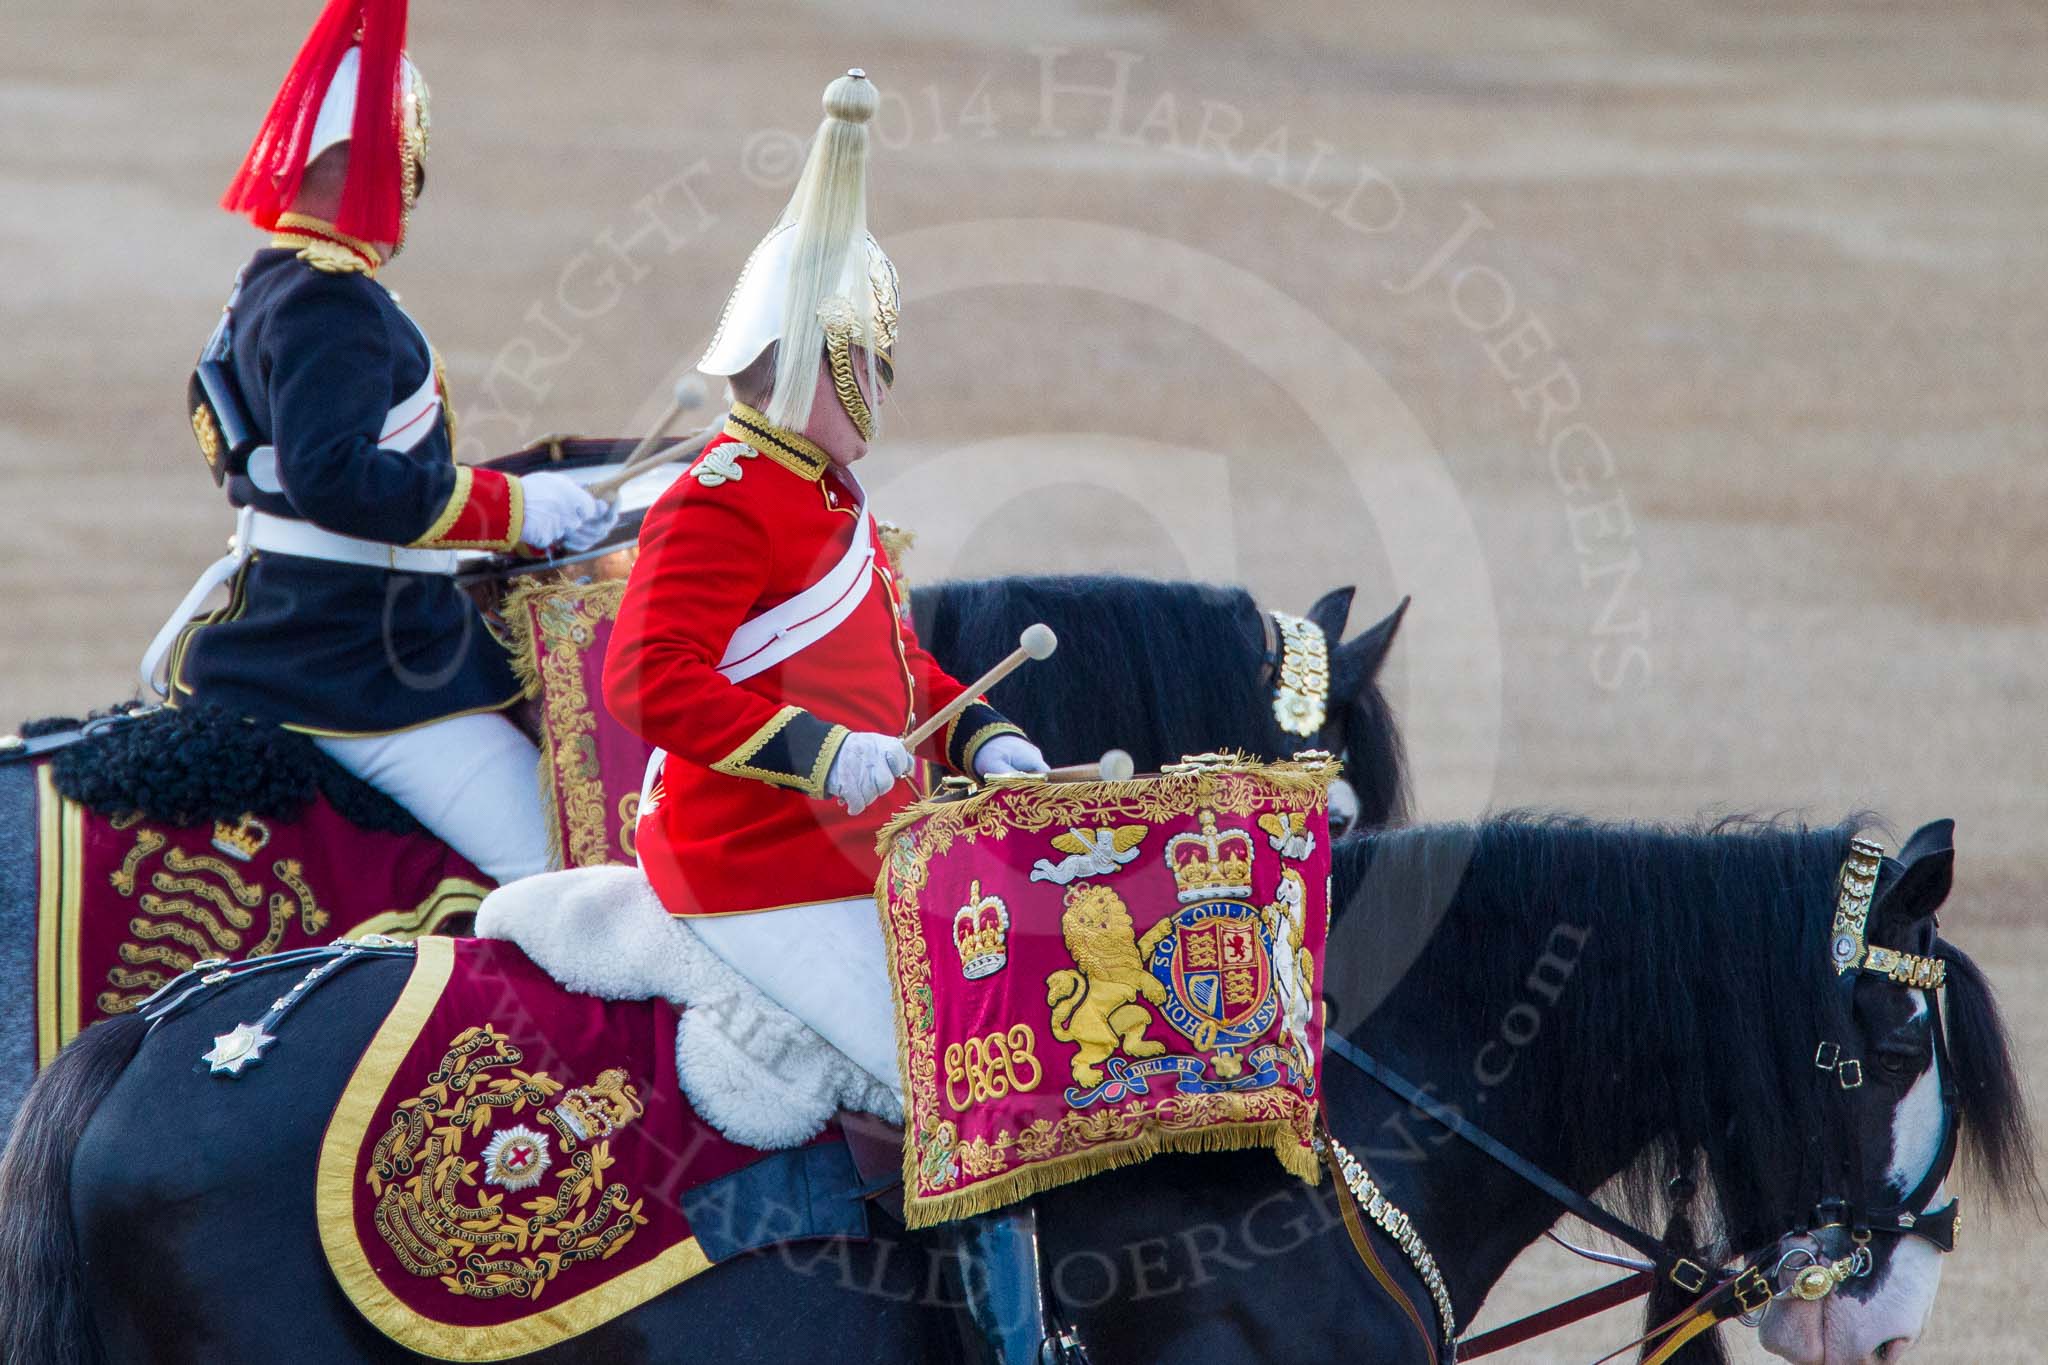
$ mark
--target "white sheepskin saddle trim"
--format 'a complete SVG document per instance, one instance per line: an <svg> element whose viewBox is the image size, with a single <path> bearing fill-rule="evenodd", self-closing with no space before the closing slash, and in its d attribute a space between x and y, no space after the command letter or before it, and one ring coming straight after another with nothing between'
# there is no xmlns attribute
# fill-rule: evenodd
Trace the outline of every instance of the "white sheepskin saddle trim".
<svg viewBox="0 0 2048 1365"><path fill-rule="evenodd" d="M527 878L493 891L477 911L476 935L513 942L566 989L611 1000L667 999L683 1010L677 1033L677 1069L686 1097L701 1116L731 1140L767 1151L795 1147L814 1137L840 1108L867 1112L900 1124L901 1108L892 1092L763 993L703 943L686 922L667 913L639 868L608 866L554 872Z"/></svg>

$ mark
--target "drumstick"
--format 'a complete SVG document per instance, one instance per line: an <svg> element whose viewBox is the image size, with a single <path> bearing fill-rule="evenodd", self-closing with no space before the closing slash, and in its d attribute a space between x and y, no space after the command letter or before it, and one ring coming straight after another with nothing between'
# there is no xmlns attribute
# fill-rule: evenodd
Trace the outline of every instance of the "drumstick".
<svg viewBox="0 0 2048 1365"><path fill-rule="evenodd" d="M693 460L702 453L705 446L722 428L722 423L716 422L678 439L675 444L634 464L622 466L619 471L606 479L587 486L586 490L600 502L608 502L614 499L624 484L655 469L680 460Z"/></svg>
<svg viewBox="0 0 2048 1365"><path fill-rule="evenodd" d="M1018 647L1008 656L967 687L949 703L907 735L902 742L912 751L955 718L982 695L1028 660L1042 660L1051 656L1057 647L1057 638L1050 627L1041 622L1028 627L1020 634Z"/></svg>
<svg viewBox="0 0 2048 1365"><path fill-rule="evenodd" d="M670 404L655 426L635 447L616 474L603 481L587 486L587 490L600 501L610 501L627 480L679 457L690 445L689 439L651 459L648 454L685 410L702 404L706 395L702 383L692 373L675 384ZM708 438L712 429L708 428L701 435Z"/></svg>
<svg viewBox="0 0 2048 1365"><path fill-rule="evenodd" d="M1134 773L1134 761L1128 752L1114 748L1105 752L1098 761L1052 768L1046 777L1049 782L1101 781L1118 782L1130 779Z"/></svg>

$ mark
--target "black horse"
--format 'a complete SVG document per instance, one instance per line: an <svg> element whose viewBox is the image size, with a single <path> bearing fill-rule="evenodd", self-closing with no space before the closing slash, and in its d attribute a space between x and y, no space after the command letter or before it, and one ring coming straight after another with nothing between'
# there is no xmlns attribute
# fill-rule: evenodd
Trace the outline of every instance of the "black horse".
<svg viewBox="0 0 2048 1365"><path fill-rule="evenodd" d="M1329 960L1332 1026L1507 1138L1581 1192L1618 1180L1637 1219L1659 1216L1672 1170L1701 1182L1691 1211L1707 1241L1745 1251L1805 1223L1811 1159L1853 1154L1850 1197L1876 1203L1920 1179L1914 1164L1947 1106L1919 1107L1937 1058L1924 994L1870 977L1844 997L1828 953L1837 882L1852 830L1742 826L1690 831L1510 817L1481 824L1356 835L1338 845L1339 918ZM232 1084L198 1073L192 1060L274 987L234 982L152 1033L134 1016L94 1026L37 1080L0 1169L0 1341L9 1362L409 1359L354 1312L326 1269L314 1216L313 1166L329 1110L408 974L404 961L370 960L306 999L275 1059ZM1353 1253L1327 1180L1312 1189L1251 1154L1162 1157L1052 1192L1039 1201L1053 1295L1101 1365L1157 1360L1426 1362L1444 1352L1430 1297L1393 1244L1372 1236L1405 1306L1387 1296ZM955 1360L954 1324L920 1240L901 1235L742 1256L545 1355L549 1361ZM1333 1056L1325 1066L1330 1128L1412 1220L1444 1271L1457 1323L1469 1321L1513 1257L1555 1221L1557 1208ZM1938 956L1947 966L1948 1061L1963 1131L1990 1182L2010 1192L2033 1185L2028 1123L1989 990L1970 961L1933 931L1952 855L1923 836L1910 863L1888 863L1870 919L1870 942ZM1862 1330L1914 1251L1881 1236L1869 1271L1828 1301L1829 1332ZM1814 1062L1817 1037L1863 1063L1869 1081L1848 1100L1828 1099ZM1852 1358L1873 1361L1918 1330L1918 1319Z"/></svg>
<svg viewBox="0 0 2048 1365"><path fill-rule="evenodd" d="M1013 677L995 689L995 700L1060 764L1092 761L1114 746L1127 749L1145 771L1197 751L1230 749L1267 759L1318 746L1345 757L1347 801L1332 801L1345 821L1378 828L1403 818L1403 751L1390 708L1376 680L1407 603L1352 640L1343 641L1354 590L1327 592L1306 614L1325 635L1331 676L1326 723L1314 737L1283 732L1272 707L1275 660L1266 646L1268 613L1244 589L1116 576L1019 577L919 585L912 594L921 638L949 672L975 678L1012 649L1023 626L1043 619L1063 642L1054 660ZM140 803L146 816L176 824L239 819L244 810L274 822L291 819L316 788L359 825L398 830L417 828L407 813L333 764L302 736L267 729L258 734L228 715L172 713L80 743L58 756L58 781L75 800L109 812ZM35 782L28 764L0 764L0 960L21 964L12 982L0 985L0 1133L34 1075L37 1036L32 978L39 935Z"/></svg>
<svg viewBox="0 0 2048 1365"><path fill-rule="evenodd" d="M1407 607L1406 600L1368 630L1340 645L1355 591L1347 587L1325 594L1306 614L1327 639L1331 700L1322 729L1312 738L1282 732L1273 709L1273 683L1279 661L1270 618L1244 589L1119 577L1071 576L952 581L914 588L912 601L919 638L957 678L976 677L1015 648L1020 630L1037 620L1052 625L1061 643L1052 663L1016 673L992 690L991 702L1026 728L1054 764L1085 762L1116 746L1131 753L1141 773L1203 749L1274 758L1315 746L1340 755L1353 801L1343 813L1363 828L1383 828L1405 817L1404 758L1390 708L1375 680Z"/></svg>

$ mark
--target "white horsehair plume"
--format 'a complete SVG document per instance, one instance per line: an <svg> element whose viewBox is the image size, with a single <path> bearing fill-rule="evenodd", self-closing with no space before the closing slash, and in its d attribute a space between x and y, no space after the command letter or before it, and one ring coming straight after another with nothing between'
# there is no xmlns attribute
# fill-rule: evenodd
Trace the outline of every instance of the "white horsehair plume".
<svg viewBox="0 0 2048 1365"><path fill-rule="evenodd" d="M878 105L877 90L858 67L830 83L823 94L824 116L781 224L794 226L795 238L772 395L765 416L780 427L801 431L809 420L825 343L819 310L838 291L851 252L863 252L861 276L865 279L867 125ZM865 300L855 300L856 308L865 316Z"/></svg>

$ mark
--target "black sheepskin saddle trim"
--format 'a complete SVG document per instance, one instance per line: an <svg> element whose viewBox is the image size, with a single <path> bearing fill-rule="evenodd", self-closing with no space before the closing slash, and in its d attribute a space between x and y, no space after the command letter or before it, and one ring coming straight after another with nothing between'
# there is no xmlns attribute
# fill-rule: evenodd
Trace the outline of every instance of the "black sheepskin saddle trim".
<svg viewBox="0 0 2048 1365"><path fill-rule="evenodd" d="M244 814L290 822L319 794L345 818L367 831L405 835L424 829L401 805L339 766L304 735L209 707L154 710L105 728L59 750L51 763L54 786L66 797L104 816L138 813L152 822L183 826L238 818ZM21 729L25 737L78 728L80 721L59 718L32 722ZM125 706L94 714L94 719L122 714L133 708Z"/></svg>

